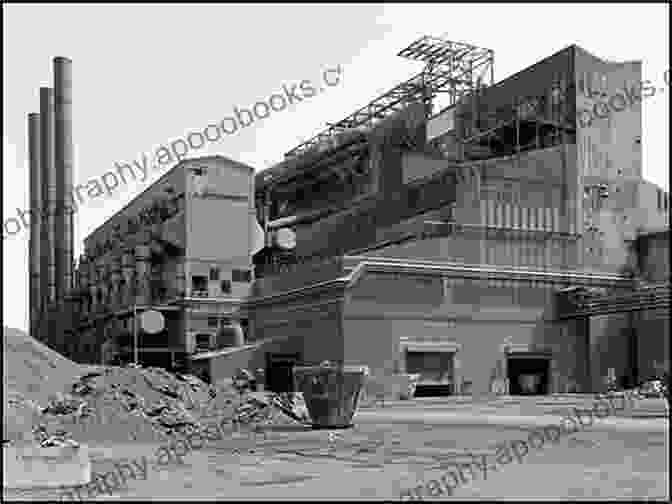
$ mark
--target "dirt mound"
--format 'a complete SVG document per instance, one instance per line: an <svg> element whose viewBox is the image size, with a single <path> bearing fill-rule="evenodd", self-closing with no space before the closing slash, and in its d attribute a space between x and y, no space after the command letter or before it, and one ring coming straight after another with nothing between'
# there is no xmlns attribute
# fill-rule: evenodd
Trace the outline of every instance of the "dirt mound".
<svg viewBox="0 0 672 504"><path fill-rule="evenodd" d="M73 362L17 329L3 327L3 439L22 439L30 434L33 423L39 416L39 404L46 401L49 396L61 390L86 368Z"/></svg>
<svg viewBox="0 0 672 504"><path fill-rule="evenodd" d="M67 392L52 397L42 410L41 422L47 432L52 433L59 429L68 431L77 441L124 442L132 441L151 442L165 439L189 427L196 427L207 419L216 418L220 421L233 418L234 411L240 401L235 391L217 390L193 376L174 374L160 368L136 368L102 367L97 371L88 373L73 380Z"/></svg>
<svg viewBox="0 0 672 504"><path fill-rule="evenodd" d="M5 361L3 439L18 441L59 439L70 438L80 442L112 443L133 441L150 442L160 441L186 430L202 427L213 422L251 424L260 422L291 423L302 418L292 413L291 408L270 394L267 400L255 401L249 393L240 393L231 385L214 387L191 375L174 374L160 368L100 366L83 366L69 360L18 330L5 329L3 341Z"/></svg>

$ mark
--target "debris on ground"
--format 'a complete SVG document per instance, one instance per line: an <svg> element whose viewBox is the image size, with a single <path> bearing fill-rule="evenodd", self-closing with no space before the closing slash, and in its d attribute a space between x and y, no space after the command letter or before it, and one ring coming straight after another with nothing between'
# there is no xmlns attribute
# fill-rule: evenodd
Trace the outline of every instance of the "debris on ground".
<svg viewBox="0 0 672 504"><path fill-rule="evenodd" d="M3 383L3 399L5 410L2 438L11 441L30 441L52 445L67 445L69 439L80 443L151 442L163 441L188 429L200 429L215 421L221 424L255 427L264 424L306 423L308 416L301 394L283 394L252 392L256 386L256 378L248 370L241 370L225 384L211 385L190 374L175 374L161 368L136 365L123 366L78 365L17 330L8 336L6 328L3 344L6 377Z"/></svg>
<svg viewBox="0 0 672 504"><path fill-rule="evenodd" d="M669 396L668 386L663 379L656 379L644 382L639 386L627 392L641 398L668 398Z"/></svg>
<svg viewBox="0 0 672 504"><path fill-rule="evenodd" d="M40 447L78 447L79 443L71 437L67 431L63 430L59 430L54 433L55 434L49 435L45 426L43 425L39 425L33 428L33 434Z"/></svg>
<svg viewBox="0 0 672 504"><path fill-rule="evenodd" d="M271 418L274 413L280 413L286 417L299 423L306 424L310 423L310 417L302 393L283 393L268 392L262 393L249 394L245 402L236 409L236 421L243 424L267 420Z"/></svg>

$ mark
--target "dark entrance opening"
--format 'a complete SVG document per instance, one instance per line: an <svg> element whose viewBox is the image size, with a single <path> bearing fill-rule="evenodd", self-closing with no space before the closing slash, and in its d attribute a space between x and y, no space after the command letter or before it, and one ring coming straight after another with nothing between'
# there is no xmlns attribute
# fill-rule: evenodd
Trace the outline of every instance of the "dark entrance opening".
<svg viewBox="0 0 672 504"><path fill-rule="evenodd" d="M420 378L416 386L414 397L430 397L445 396L454 394L453 386L454 368L454 353L448 352L412 352L406 351L406 372L410 374L419 374Z"/></svg>
<svg viewBox="0 0 672 504"><path fill-rule="evenodd" d="M544 395L548 394L550 370L550 358L541 356L509 356L507 362L509 385L509 393L512 395Z"/></svg>
<svg viewBox="0 0 672 504"><path fill-rule="evenodd" d="M166 352L144 351L140 350L138 354L138 358L141 364L146 367L157 367L169 370L172 368L172 361L170 352Z"/></svg>
<svg viewBox="0 0 672 504"><path fill-rule="evenodd" d="M300 353L285 354L273 353L266 353L266 367L265 371L266 383L266 389L277 393L284 392L295 392L294 387L293 370L294 366L300 364Z"/></svg>

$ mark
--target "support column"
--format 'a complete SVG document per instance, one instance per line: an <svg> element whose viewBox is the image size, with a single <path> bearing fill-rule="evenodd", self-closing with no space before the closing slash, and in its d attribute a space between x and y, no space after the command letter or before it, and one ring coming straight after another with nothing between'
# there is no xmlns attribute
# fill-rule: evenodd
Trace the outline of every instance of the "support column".
<svg viewBox="0 0 672 504"><path fill-rule="evenodd" d="M576 321L578 336L583 342L585 355L584 364L584 384L582 392L587 393L593 392L594 387L592 375L591 343L590 330L590 316L581 316Z"/></svg>
<svg viewBox="0 0 672 504"><path fill-rule="evenodd" d="M639 347L638 328L639 314L633 310L628 313L629 349L628 355L629 359L629 369L628 371L629 387L634 388L638 383L640 378L639 375Z"/></svg>

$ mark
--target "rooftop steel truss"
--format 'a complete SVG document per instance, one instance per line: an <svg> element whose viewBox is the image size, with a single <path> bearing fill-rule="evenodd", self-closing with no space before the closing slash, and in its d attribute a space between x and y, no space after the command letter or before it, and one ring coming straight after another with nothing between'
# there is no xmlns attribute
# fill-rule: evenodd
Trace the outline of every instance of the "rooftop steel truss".
<svg viewBox="0 0 672 504"><path fill-rule="evenodd" d="M424 70L410 79L398 85L339 122L332 124L324 131L286 153L286 157L297 156L330 138L348 129L360 127L371 127L377 122L402 110L410 103L420 101L430 103L437 93L448 93L451 105L457 102L460 98L473 92L482 86L491 86L494 78L494 51L459 42L451 41L435 37L423 36L398 53L401 57L424 62L425 66Z"/></svg>

